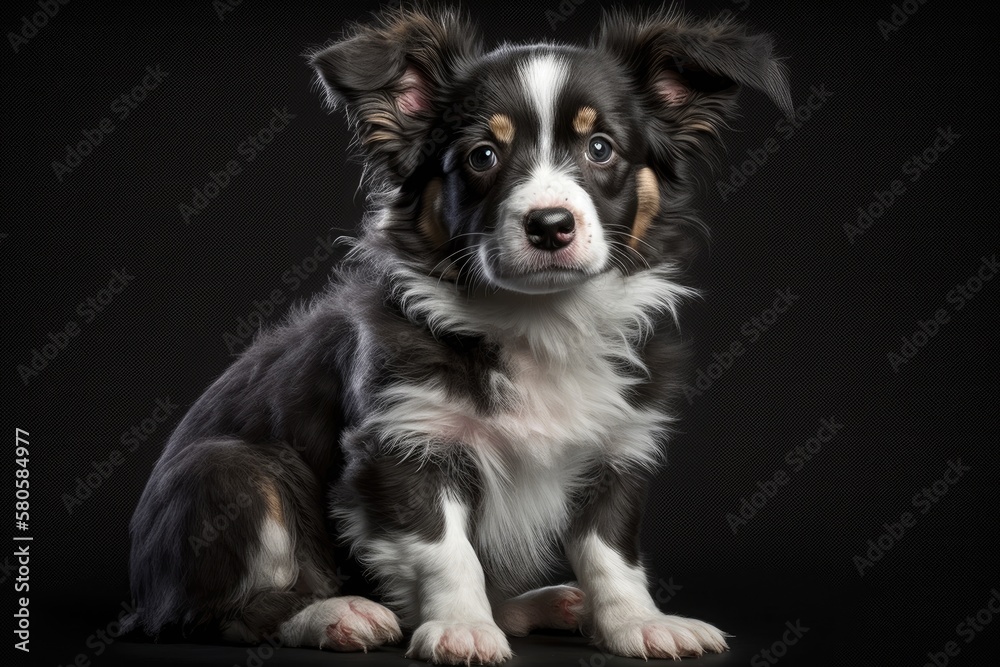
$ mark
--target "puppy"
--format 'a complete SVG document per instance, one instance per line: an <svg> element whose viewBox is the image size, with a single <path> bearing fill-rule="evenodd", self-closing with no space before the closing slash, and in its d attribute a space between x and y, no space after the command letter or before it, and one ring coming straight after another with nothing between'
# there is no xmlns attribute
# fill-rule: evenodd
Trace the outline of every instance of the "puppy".
<svg viewBox="0 0 1000 667"><path fill-rule="evenodd" d="M233 640L360 651L401 640L401 627L412 629L408 656L443 664L500 663L512 656L507 637L540 628L584 628L602 650L622 656L672 658L726 650L724 634L705 622L662 614L648 591L637 539L646 483L660 462L680 385L683 354L676 323L677 306L693 292L678 279L701 228L691 205L696 165L710 154L743 86L765 91L782 110L790 111L786 78L767 37L749 34L729 20L698 21L672 10L643 15L608 14L589 46L509 45L485 52L474 28L457 12L396 9L309 55L330 106L344 108L364 159L373 207L348 258L324 294L258 339L192 406L166 445L131 520L131 584L138 612L128 623L156 636L169 628L216 631ZM341 596L333 544L346 542L380 587L386 607L361 597ZM572 568L574 584L546 586L562 564Z"/></svg>

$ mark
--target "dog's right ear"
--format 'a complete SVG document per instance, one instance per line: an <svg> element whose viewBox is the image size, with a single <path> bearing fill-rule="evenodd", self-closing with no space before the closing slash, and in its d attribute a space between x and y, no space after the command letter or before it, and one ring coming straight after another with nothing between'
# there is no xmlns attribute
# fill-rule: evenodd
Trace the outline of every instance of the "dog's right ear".
<svg viewBox="0 0 1000 667"><path fill-rule="evenodd" d="M605 15L595 41L597 49L620 63L633 79L635 97L644 108L646 119L645 128L653 156L660 164L677 164L702 160L710 151L735 110L738 91L745 87L764 91L788 117L793 113L786 72L781 60L775 56L771 38L764 34L752 34L728 15L709 20L698 20L672 6L650 12L614 10Z"/></svg>
<svg viewBox="0 0 1000 667"><path fill-rule="evenodd" d="M392 9L378 15L374 22L357 26L342 40L309 54L309 60L319 77L331 108L345 106L348 119L369 165L378 168L382 176L396 182L404 180L420 164L422 148L441 104L441 94L467 62L479 54L481 47L477 32L468 20L453 10L441 10L431 14L409 9Z"/></svg>

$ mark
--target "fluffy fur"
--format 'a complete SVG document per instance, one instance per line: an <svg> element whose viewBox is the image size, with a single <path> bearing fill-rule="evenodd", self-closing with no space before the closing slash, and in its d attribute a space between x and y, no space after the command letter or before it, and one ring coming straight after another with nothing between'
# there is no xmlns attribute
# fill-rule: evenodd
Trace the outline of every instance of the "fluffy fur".
<svg viewBox="0 0 1000 667"><path fill-rule="evenodd" d="M438 663L501 662L512 655L504 632L522 635L537 627L582 627L607 651L633 657L676 657L725 650L725 639L713 626L660 613L648 592L636 539L646 483L659 465L672 421L685 356L676 324L679 304L695 293L679 281L702 227L690 206L697 164L710 156L742 85L762 90L788 111L787 83L766 37L750 35L730 21L698 21L676 11L608 15L589 46L505 45L486 53L474 27L455 11L391 10L349 30L343 38L309 55L330 107L345 110L363 159L374 206L349 257L323 296L259 338L199 399L173 433L131 520L131 582L139 613L127 621L153 635L204 630L247 642L276 635L288 645L362 651L401 638L399 623L413 631L408 655ZM384 606L360 597L342 596L333 546L345 542L381 589ZM577 582L544 588L569 565Z"/></svg>

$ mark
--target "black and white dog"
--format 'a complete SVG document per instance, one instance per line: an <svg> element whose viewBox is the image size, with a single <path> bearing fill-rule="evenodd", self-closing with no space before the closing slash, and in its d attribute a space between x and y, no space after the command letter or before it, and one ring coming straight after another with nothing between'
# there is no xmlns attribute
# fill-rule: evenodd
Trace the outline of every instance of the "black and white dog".
<svg viewBox="0 0 1000 667"><path fill-rule="evenodd" d="M791 110L786 78L767 37L749 34L730 20L698 21L673 10L644 15L609 14L589 46L505 45L485 53L475 30L458 12L394 9L309 56L332 106L345 108L364 158L374 206L363 232L327 291L281 326L263 334L193 406L167 443L132 519L131 585L139 613L131 623L154 636L170 627L215 629L227 638L252 642L277 636L283 645L359 650L401 640L400 626L414 629L408 655L445 664L498 663L512 656L506 635L523 635L535 628L585 628L605 651L624 656L674 658L727 648L723 633L702 621L662 614L649 593L637 541L645 485L661 460L680 383L683 353L675 322L678 304L694 292L677 281L701 229L691 205L696 167L714 148L742 85L765 91L785 112ZM361 597L340 596L333 543L348 543L383 591L386 607ZM543 586L567 562L576 580L570 585ZM226 508L226 527L203 537L221 508Z"/></svg>

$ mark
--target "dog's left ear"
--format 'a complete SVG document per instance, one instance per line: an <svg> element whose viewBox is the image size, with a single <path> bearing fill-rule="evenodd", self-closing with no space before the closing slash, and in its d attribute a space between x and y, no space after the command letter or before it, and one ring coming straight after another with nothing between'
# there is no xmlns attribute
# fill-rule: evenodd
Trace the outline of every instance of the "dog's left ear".
<svg viewBox="0 0 1000 667"><path fill-rule="evenodd" d="M669 158L702 158L704 140L718 137L718 132L735 110L737 93L743 85L765 92L787 116L793 113L785 70L773 53L772 41L768 35L749 35L744 28L727 17L706 21L693 19L675 10L665 10L640 18L621 11L605 15L596 38L596 47L618 61L629 71L644 109L653 122L648 124L649 142L654 153Z"/></svg>
<svg viewBox="0 0 1000 667"><path fill-rule="evenodd" d="M382 11L371 23L355 26L343 40L309 54L309 61L319 76L331 108L346 107L347 117L370 166L382 168L381 175L395 181L405 180L418 166L441 101L441 93L465 63L481 50L477 32L464 16L453 10L442 9L431 11L395 8Z"/></svg>

